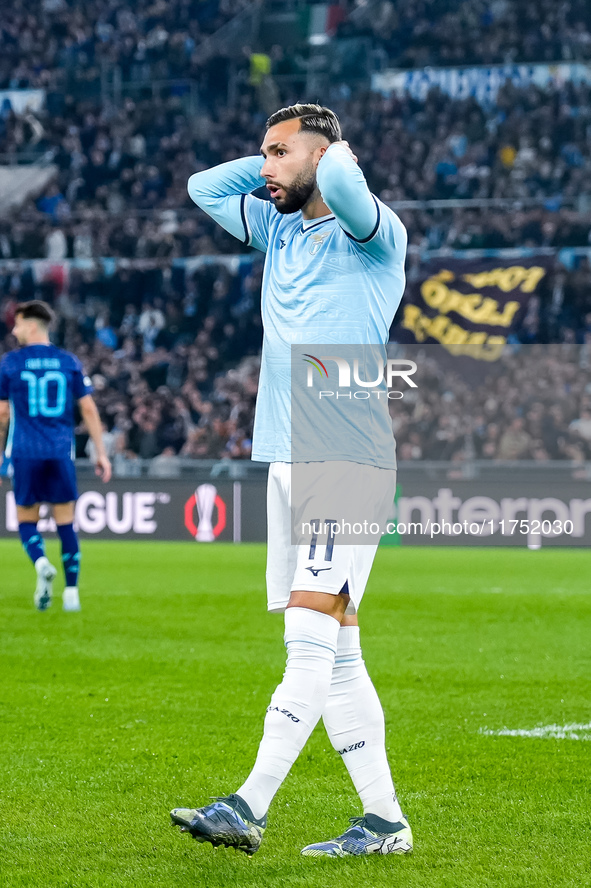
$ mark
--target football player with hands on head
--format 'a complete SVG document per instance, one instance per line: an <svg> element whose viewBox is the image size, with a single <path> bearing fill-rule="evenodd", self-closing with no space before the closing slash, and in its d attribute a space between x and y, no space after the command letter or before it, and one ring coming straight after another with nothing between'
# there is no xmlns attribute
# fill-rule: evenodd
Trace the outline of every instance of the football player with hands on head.
<svg viewBox="0 0 591 888"><path fill-rule="evenodd" d="M187 189L194 202L236 238L266 254L262 288L263 346L253 439L252 459L269 463L267 580L268 610L284 614L287 662L283 678L270 700L255 766L237 791L200 808L175 808L171 813L173 822L201 842L234 847L253 855L262 841L270 803L321 717L333 746L344 760L364 810L341 835L305 846L304 856L336 856L409 853L413 835L396 796L386 753L384 713L362 657L357 615L380 537L358 544L315 534L294 541L294 510L309 503L312 518L354 516L362 504L369 521L383 528L394 499L396 479L395 447L384 387L384 398L332 399L326 409L297 421L292 415L292 356L298 345L307 350L329 342L331 361L340 361L339 347L359 348L384 356L392 321L403 294L406 232L396 214L372 194L332 110L318 105L300 104L276 111L268 121L260 156L233 160L192 176ZM265 184L271 200L260 199L252 193ZM314 436L315 417L327 433ZM301 450L309 429L314 442Z"/></svg>

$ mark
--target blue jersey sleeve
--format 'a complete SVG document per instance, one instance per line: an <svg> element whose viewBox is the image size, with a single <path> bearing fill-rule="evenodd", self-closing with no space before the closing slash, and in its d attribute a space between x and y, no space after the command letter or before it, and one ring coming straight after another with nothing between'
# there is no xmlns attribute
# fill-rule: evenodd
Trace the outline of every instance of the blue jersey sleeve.
<svg viewBox="0 0 591 888"><path fill-rule="evenodd" d="M188 193L194 202L227 231L247 245L251 245L265 252L268 244L268 231L270 215L275 211L271 202L258 199L250 194L264 183L260 173L264 161L263 157L247 157L222 164L191 176L188 183Z"/></svg>
<svg viewBox="0 0 591 888"><path fill-rule="evenodd" d="M404 226L394 212L380 201L370 192L362 171L344 146L334 144L329 147L318 164L317 173L318 186L324 201L336 218L343 231L364 251L378 259L398 254L403 256L406 249L407 238Z"/></svg>
<svg viewBox="0 0 591 888"><path fill-rule="evenodd" d="M72 376L72 391L75 399L78 400L87 395L93 393L93 388L90 378L84 374L81 363L75 358L75 364Z"/></svg>
<svg viewBox="0 0 591 888"><path fill-rule="evenodd" d="M264 252L267 251L269 239L269 227L271 216L277 212L270 201L260 199L251 194L246 196L244 205L246 224L249 236L248 244Z"/></svg>
<svg viewBox="0 0 591 888"><path fill-rule="evenodd" d="M8 372L8 364L6 356L0 363L0 400L8 400L10 396L9 383L10 380Z"/></svg>

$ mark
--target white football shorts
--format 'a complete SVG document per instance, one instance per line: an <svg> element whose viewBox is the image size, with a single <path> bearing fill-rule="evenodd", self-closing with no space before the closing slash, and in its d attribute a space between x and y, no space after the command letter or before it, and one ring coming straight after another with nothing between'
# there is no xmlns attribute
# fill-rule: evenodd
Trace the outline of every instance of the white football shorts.
<svg viewBox="0 0 591 888"><path fill-rule="evenodd" d="M348 593L350 597L347 614L356 614L362 599L378 545L391 511L396 489L396 471L347 461L301 463L273 462L269 468L267 494L268 539L266 581L269 612L284 612L292 591L318 591L331 594Z"/></svg>

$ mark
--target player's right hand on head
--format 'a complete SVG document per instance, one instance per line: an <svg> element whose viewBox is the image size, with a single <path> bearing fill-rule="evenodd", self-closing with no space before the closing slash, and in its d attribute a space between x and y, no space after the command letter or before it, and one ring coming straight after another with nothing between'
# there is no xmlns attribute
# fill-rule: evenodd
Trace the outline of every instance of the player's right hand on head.
<svg viewBox="0 0 591 888"><path fill-rule="evenodd" d="M96 461L95 468L95 472L101 479L104 483L108 483L112 475L112 469L110 461L106 456L99 456Z"/></svg>

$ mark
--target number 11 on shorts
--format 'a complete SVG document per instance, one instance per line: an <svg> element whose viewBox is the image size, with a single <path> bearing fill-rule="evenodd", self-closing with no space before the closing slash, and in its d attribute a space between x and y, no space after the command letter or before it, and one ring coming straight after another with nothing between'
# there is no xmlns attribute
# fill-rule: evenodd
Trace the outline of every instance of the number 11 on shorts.
<svg viewBox="0 0 591 888"><path fill-rule="evenodd" d="M327 538L324 561L332 562L335 536L335 528L337 523L335 519L326 518L324 521L324 527L327 534ZM321 522L320 519L313 519L309 522L313 530L308 557L312 561L316 556L316 551Z"/></svg>

